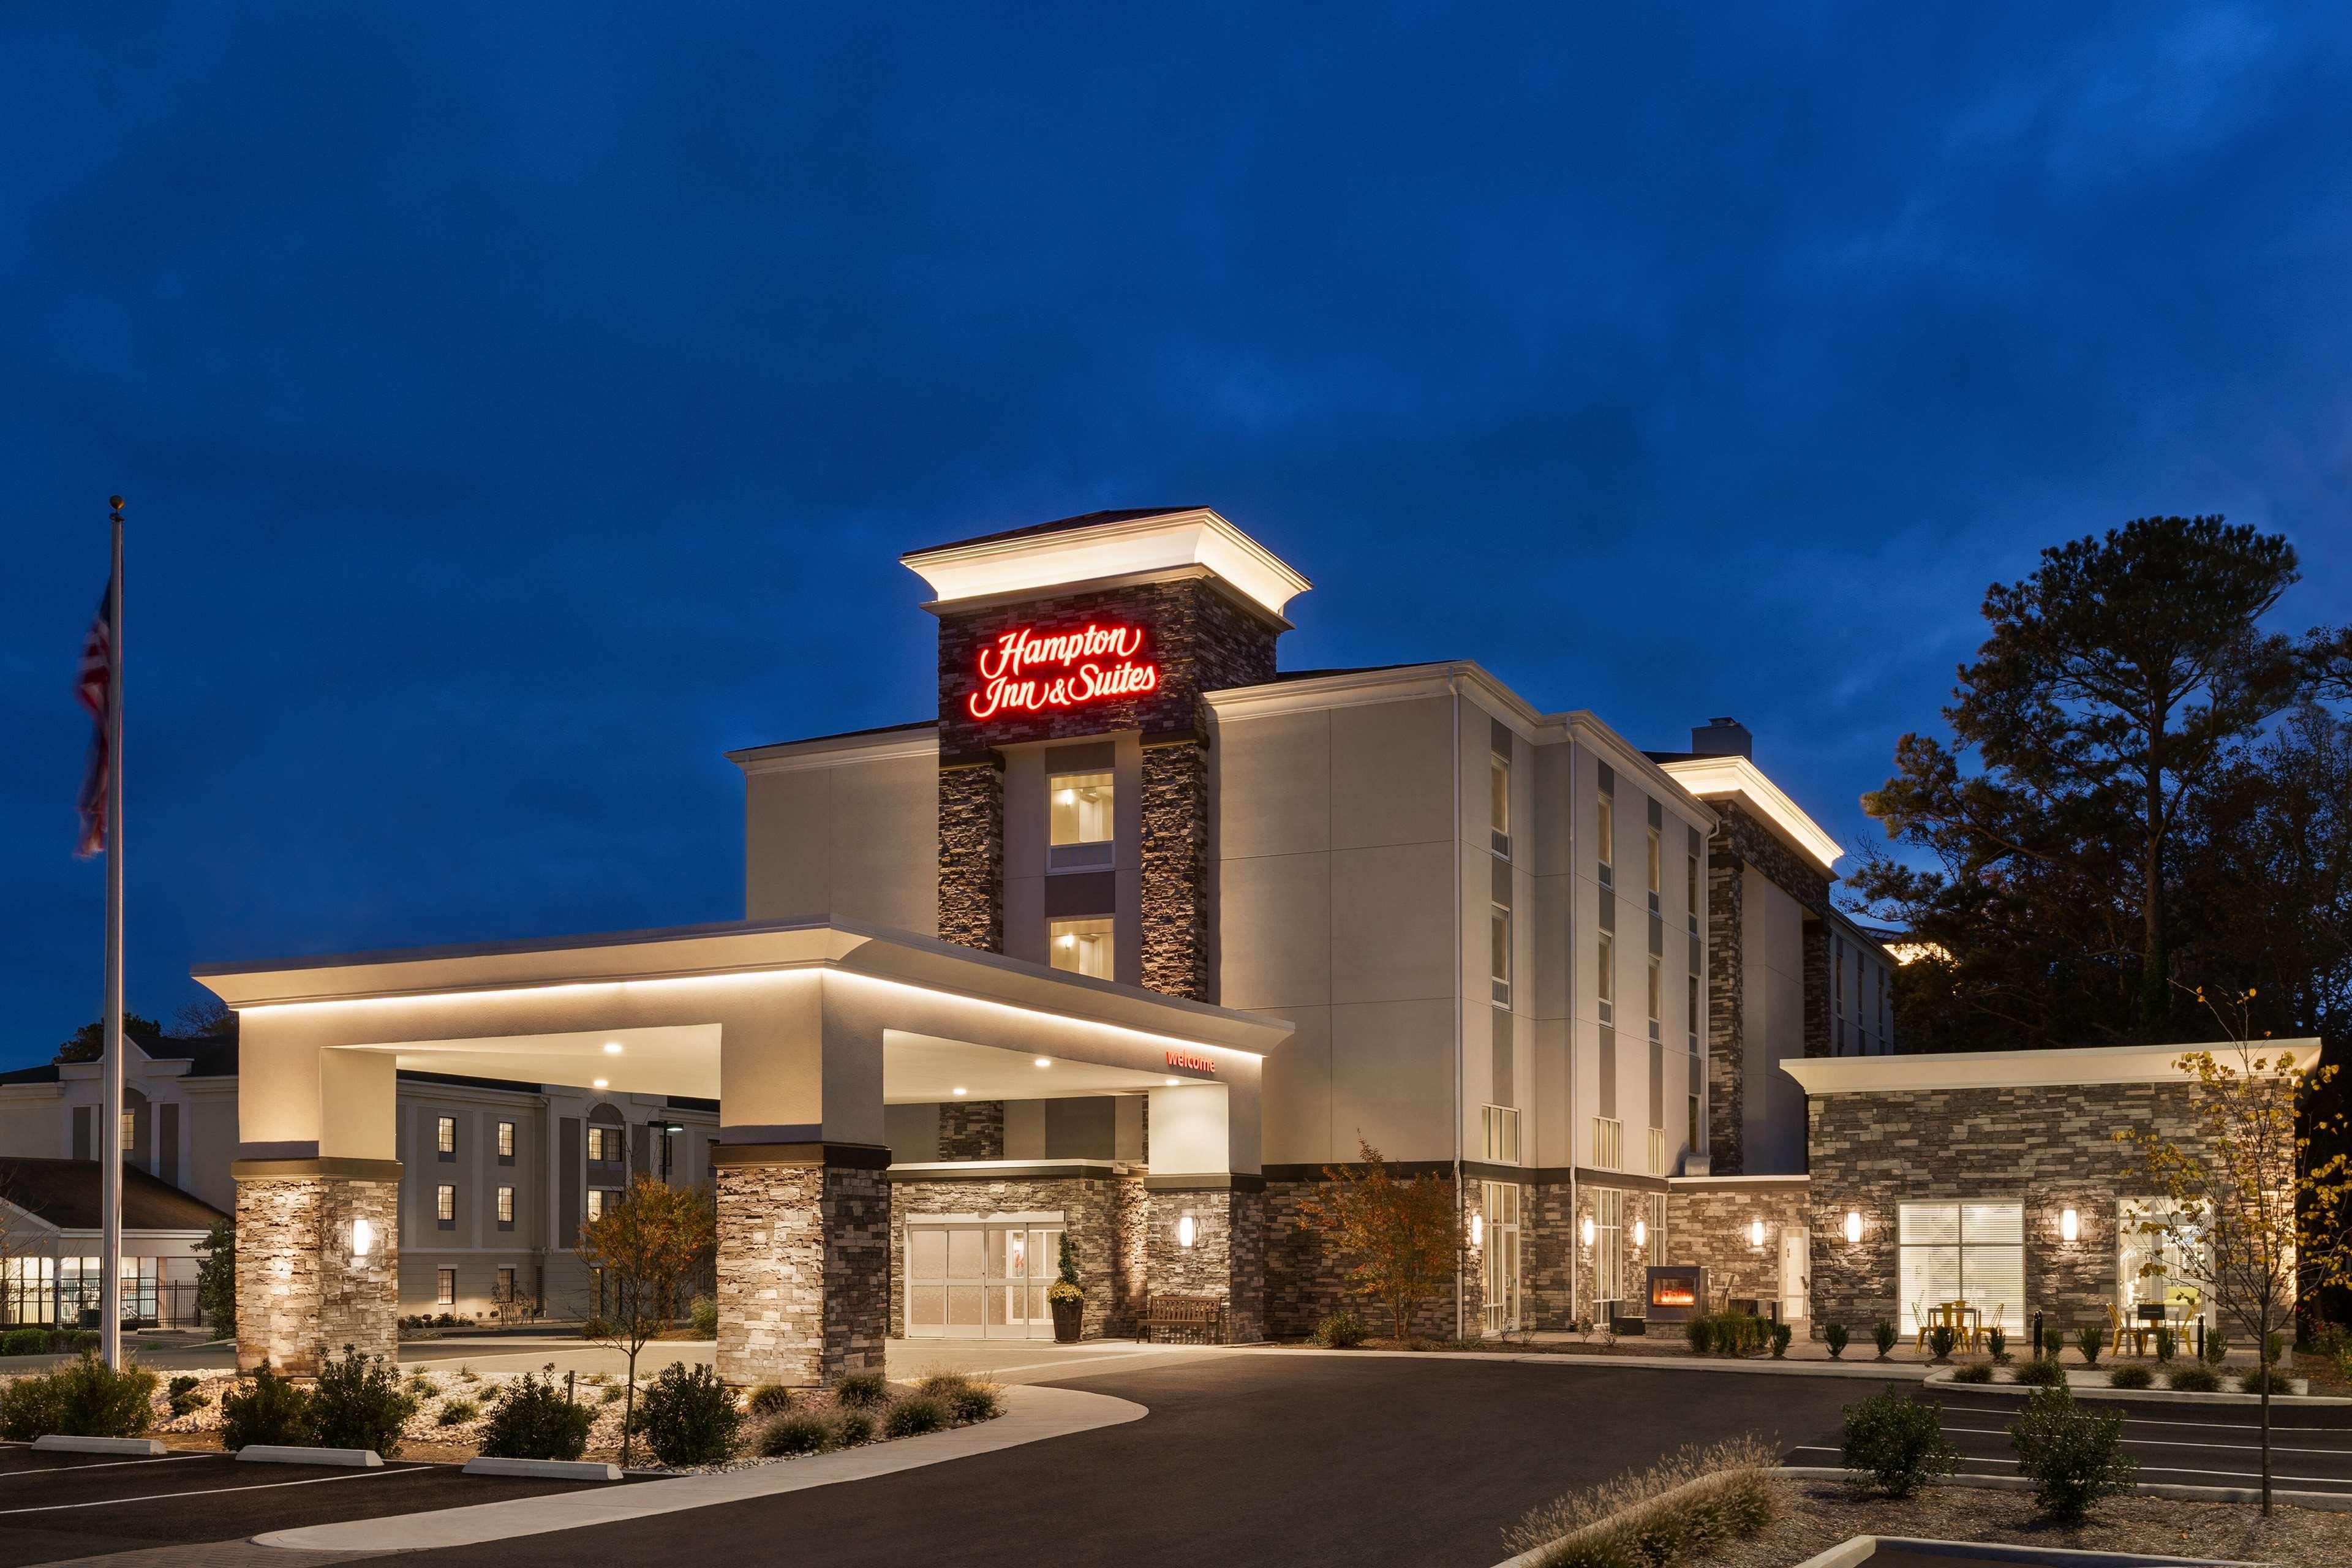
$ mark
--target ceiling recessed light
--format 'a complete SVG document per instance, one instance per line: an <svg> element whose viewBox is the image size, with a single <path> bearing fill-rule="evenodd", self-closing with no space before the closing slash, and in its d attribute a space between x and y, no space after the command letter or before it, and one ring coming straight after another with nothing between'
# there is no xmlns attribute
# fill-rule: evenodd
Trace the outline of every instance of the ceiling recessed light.
<svg viewBox="0 0 2352 1568"><path fill-rule="evenodd" d="M607 1041L603 1047L604 1052L608 1055L617 1055L622 1053L624 1048L622 1043L615 1041Z"/></svg>
<svg viewBox="0 0 2352 1568"><path fill-rule="evenodd" d="M603 1089L608 1087L609 1080L603 1078L596 1078L593 1083L593 1087L599 1089Z"/></svg>
<svg viewBox="0 0 2352 1568"><path fill-rule="evenodd" d="M963 1087L955 1087L951 1091L954 1096L961 1097L967 1094L967 1089Z"/></svg>
<svg viewBox="0 0 2352 1568"><path fill-rule="evenodd" d="M1034 1064L1036 1068L1049 1068L1052 1064L1050 1058L1043 1057L1035 1058Z"/></svg>
<svg viewBox="0 0 2352 1568"><path fill-rule="evenodd" d="M1170 1077L1164 1080L1166 1085L1171 1086L1175 1086L1180 1085L1182 1080L1174 1077Z"/></svg>

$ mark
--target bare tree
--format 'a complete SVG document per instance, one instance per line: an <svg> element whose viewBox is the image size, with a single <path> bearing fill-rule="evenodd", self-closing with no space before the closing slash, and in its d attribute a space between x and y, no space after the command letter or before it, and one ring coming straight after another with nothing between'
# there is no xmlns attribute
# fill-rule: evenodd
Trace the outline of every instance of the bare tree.
<svg viewBox="0 0 2352 1568"><path fill-rule="evenodd" d="M579 1250L583 1262L602 1273L603 1297L591 1327L602 1329L592 1337L624 1352L628 1365L621 1463L627 1465L631 1449L636 1365L642 1348L675 1325L680 1289L695 1279L715 1244L714 1205L706 1190L673 1188L642 1173L625 1192L582 1227Z"/></svg>

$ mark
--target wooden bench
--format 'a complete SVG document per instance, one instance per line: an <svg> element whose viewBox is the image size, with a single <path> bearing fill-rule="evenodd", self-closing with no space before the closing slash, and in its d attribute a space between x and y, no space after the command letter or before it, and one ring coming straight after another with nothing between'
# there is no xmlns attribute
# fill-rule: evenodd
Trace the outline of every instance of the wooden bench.
<svg viewBox="0 0 2352 1568"><path fill-rule="evenodd" d="M1138 1318L1139 1340L1149 1342L1155 1328L1196 1331L1213 1336L1209 1342L1223 1342L1225 1338L1227 1303L1221 1299L1202 1296L1156 1294L1148 1298Z"/></svg>

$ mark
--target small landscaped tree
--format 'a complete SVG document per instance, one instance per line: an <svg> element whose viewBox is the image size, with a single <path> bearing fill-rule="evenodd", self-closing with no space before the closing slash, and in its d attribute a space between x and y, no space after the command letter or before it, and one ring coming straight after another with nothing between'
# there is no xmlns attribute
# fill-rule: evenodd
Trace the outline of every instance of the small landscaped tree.
<svg viewBox="0 0 2352 1568"><path fill-rule="evenodd" d="M2258 1348L2263 1508L2272 1509L2271 1410L2273 1336L2289 1329L2299 1291L2352 1281L2352 1162L2347 1162L2342 1117L2313 1115L2300 1126L2311 1092L2335 1073L2335 1068L2300 1065L2293 1053L2246 1039L2252 990L2217 1005L2199 990L2196 998L2230 1032L2231 1050L2184 1052L2178 1066L2195 1081L2191 1101L2196 1137L2185 1144L2143 1126L2116 1131L2154 1204L2126 1225L2154 1243L2142 1273L2187 1279ZM2315 1139L2336 1153L2315 1151Z"/></svg>
<svg viewBox="0 0 2352 1568"><path fill-rule="evenodd" d="M595 1317L603 1330L598 1340L624 1352L627 1367L622 1463L628 1464L635 1412L635 1370L641 1349L674 1325L681 1289L696 1278L716 1239L711 1195L700 1189L673 1188L647 1174L639 1174L628 1189L581 1228L579 1250L583 1262L602 1274L604 1300Z"/></svg>
<svg viewBox="0 0 2352 1568"><path fill-rule="evenodd" d="M236 1332L236 1233L234 1221L226 1216L215 1222L205 1238L194 1247L205 1255L197 1271L196 1287L197 1309L203 1321L216 1339L233 1338Z"/></svg>
<svg viewBox="0 0 2352 1568"><path fill-rule="evenodd" d="M1461 1226L1453 1181L1426 1173L1400 1181L1392 1176L1379 1151L1360 1136L1360 1169L1326 1168L1327 1187L1301 1201L1301 1215L1330 1240L1354 1289L1388 1307L1396 1341L1406 1341L1413 1310L1442 1290L1455 1274L1461 1245Z"/></svg>

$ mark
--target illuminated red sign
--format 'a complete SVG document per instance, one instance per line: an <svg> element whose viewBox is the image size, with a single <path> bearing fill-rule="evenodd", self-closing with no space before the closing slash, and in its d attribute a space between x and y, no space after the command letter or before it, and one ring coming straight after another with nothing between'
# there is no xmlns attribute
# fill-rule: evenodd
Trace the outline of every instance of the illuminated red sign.
<svg viewBox="0 0 2352 1568"><path fill-rule="evenodd" d="M1154 691L1160 683L1158 665L1138 658L1146 643L1142 627L1089 625L1080 629L1043 634L1026 627L1003 634L993 645L982 648L977 660L982 687L967 698L967 710L974 720L985 720L1003 712L1037 712Z"/></svg>
<svg viewBox="0 0 2352 1568"><path fill-rule="evenodd" d="M1186 1052L1171 1049L1166 1054L1167 1065L1171 1068L1212 1074L1216 1070L1214 1062L1203 1057Z"/></svg>

